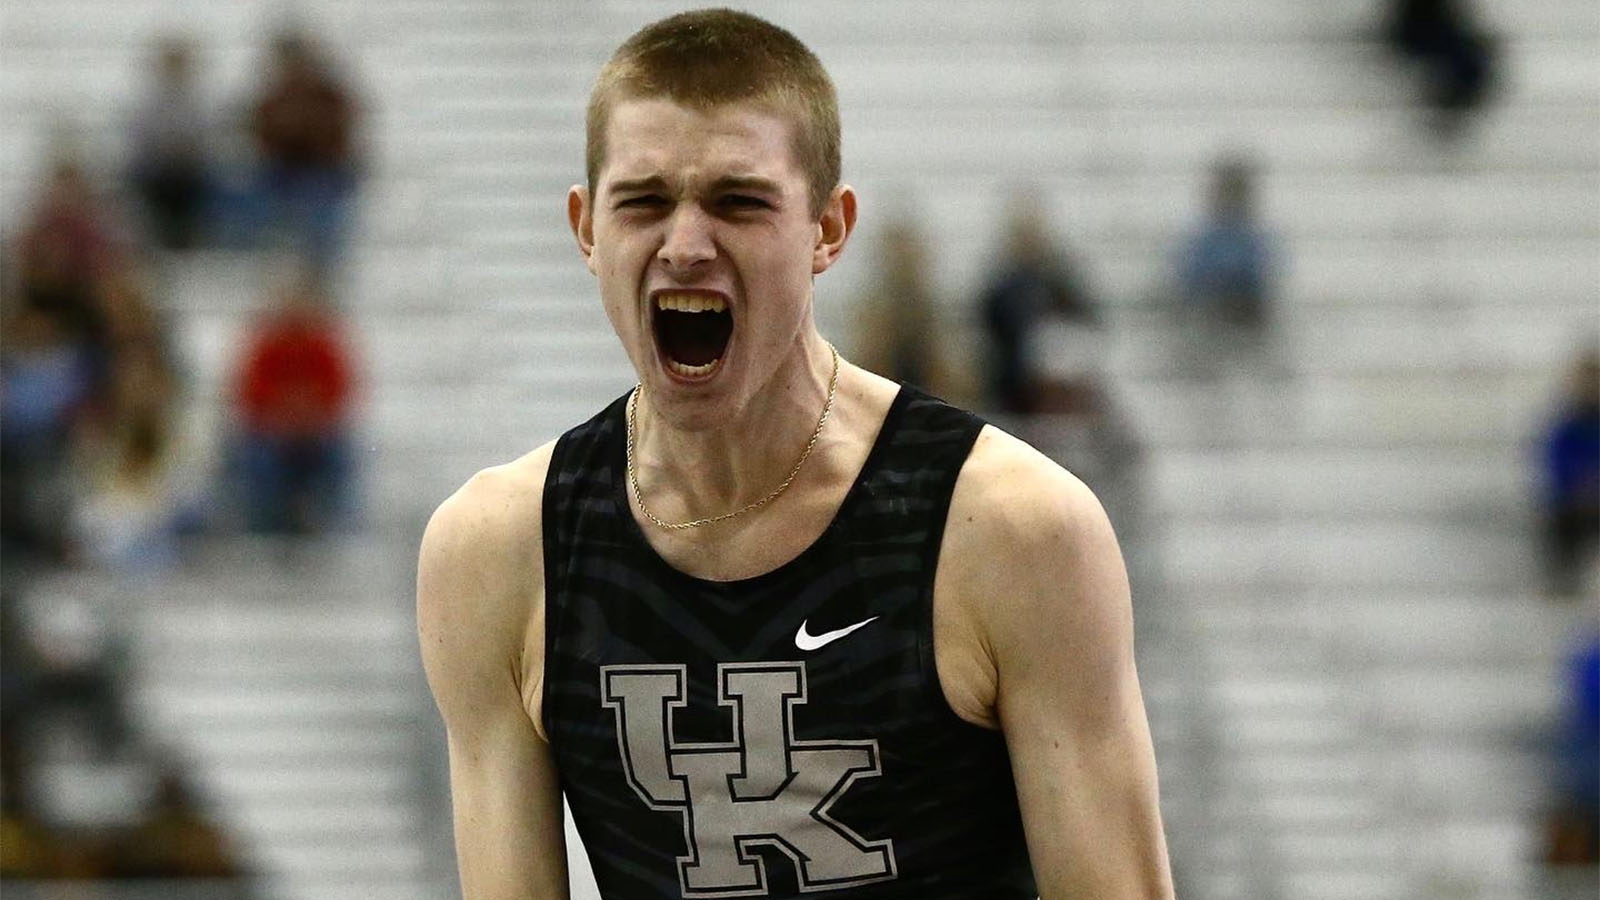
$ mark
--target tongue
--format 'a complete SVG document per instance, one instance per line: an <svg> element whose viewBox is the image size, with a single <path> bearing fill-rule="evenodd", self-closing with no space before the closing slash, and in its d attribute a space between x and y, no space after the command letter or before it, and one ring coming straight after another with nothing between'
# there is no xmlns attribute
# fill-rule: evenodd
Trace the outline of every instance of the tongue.
<svg viewBox="0 0 1600 900"><path fill-rule="evenodd" d="M670 358L685 365L700 366L716 361L724 351L731 333L731 316L726 313L703 312L689 313L661 310L656 317L662 347Z"/></svg>

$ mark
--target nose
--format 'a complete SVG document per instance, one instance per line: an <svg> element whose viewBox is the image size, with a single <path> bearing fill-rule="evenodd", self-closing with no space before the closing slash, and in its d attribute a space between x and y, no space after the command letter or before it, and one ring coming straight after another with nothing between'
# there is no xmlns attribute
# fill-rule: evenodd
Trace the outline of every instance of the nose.
<svg viewBox="0 0 1600 900"><path fill-rule="evenodd" d="M656 255L672 274L686 274L692 272L698 265L714 258L716 251L711 218L694 204L685 203L679 205L667 221L665 235Z"/></svg>

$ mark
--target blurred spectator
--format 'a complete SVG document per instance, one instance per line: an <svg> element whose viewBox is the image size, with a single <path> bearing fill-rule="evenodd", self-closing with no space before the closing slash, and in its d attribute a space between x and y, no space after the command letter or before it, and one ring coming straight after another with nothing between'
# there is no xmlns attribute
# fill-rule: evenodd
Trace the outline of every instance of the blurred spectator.
<svg viewBox="0 0 1600 900"><path fill-rule="evenodd" d="M67 462L72 435L92 396L93 372L86 346L72 339L60 319L38 309L24 308L5 321L6 338L0 356L0 495L0 527L9 561L15 563L17 551L44 559L64 558L68 548L67 512L71 477Z"/></svg>
<svg viewBox="0 0 1600 900"><path fill-rule="evenodd" d="M22 234L15 252L24 265L11 285L18 295L4 323L8 340L0 354L0 416L0 467L4 472L0 516L8 549L35 551L45 559L64 560L86 550L92 559L110 547L93 538L85 545L80 512L73 501L103 498L106 450L114 433L126 448L137 433L153 438L156 432L133 423L165 418L173 382L167 333L144 293L142 281L101 222L82 174L73 164L56 171L40 213ZM155 390L152 409L136 410L136 393Z"/></svg>
<svg viewBox="0 0 1600 900"><path fill-rule="evenodd" d="M989 409L1012 430L1094 487L1117 518L1116 525L1126 535L1131 522L1122 516L1136 507L1139 448L1126 418L1118 408L1105 377L1105 339L1101 310L1078 264L1056 246L1044 216L1031 195L1019 194L1013 201L999 263L979 301L988 354L986 383Z"/></svg>
<svg viewBox="0 0 1600 900"><path fill-rule="evenodd" d="M869 290L858 306L857 345L851 354L860 365L889 378L911 384L945 400L959 403L970 394L968 368L957 359L960 342L951 339L952 332L947 323L941 323L937 300L929 287L923 238L909 218L891 222L881 235L880 259Z"/></svg>
<svg viewBox="0 0 1600 900"><path fill-rule="evenodd" d="M1556 803L1549 824L1546 856L1549 863L1562 866L1600 866L1600 630L1592 621L1584 630L1570 661L1566 720L1562 725L1561 755Z"/></svg>
<svg viewBox="0 0 1600 900"><path fill-rule="evenodd" d="M1185 331L1193 346L1194 360L1203 369L1231 359L1258 365L1263 361L1275 290L1276 262L1272 238L1257 217L1255 207L1256 172L1252 164L1239 156L1221 157L1212 168L1206 216L1182 243L1176 265L1177 289L1186 320Z"/></svg>
<svg viewBox="0 0 1600 900"><path fill-rule="evenodd" d="M1573 364L1568 389L1542 439L1544 501L1542 509L1547 576L1553 592L1571 596L1582 588L1584 579L1594 567L1600 538L1600 349L1590 348Z"/></svg>
<svg viewBox="0 0 1600 900"><path fill-rule="evenodd" d="M316 281L307 275L290 284L254 326L239 365L236 386L240 432L235 461L244 495L248 527L254 531L272 533L313 533L339 524L348 511L350 467L347 432L354 393L353 364L341 327Z"/></svg>
<svg viewBox="0 0 1600 900"><path fill-rule="evenodd" d="M129 706L127 650L133 635L123 626L125 597L118 582L65 579L33 581L23 593L8 587L0 597L0 648L4 655L4 706L0 708L0 875L7 879L184 878L232 878L242 870L220 831L199 810L172 754L149 746L134 707ZM213 896L242 896L229 885Z"/></svg>
<svg viewBox="0 0 1600 900"><path fill-rule="evenodd" d="M36 314L49 320L60 342L80 354L87 368L89 383L84 403L90 409L99 404L107 390L110 332L108 307L118 300L107 296L107 288L119 286L128 273L131 259L115 216L97 195L86 170L68 153L56 157L48 179L18 237L9 248L12 264L5 286L5 314L9 320Z"/></svg>
<svg viewBox="0 0 1600 900"><path fill-rule="evenodd" d="M1266 323L1272 292L1273 263L1270 237L1255 215L1255 172L1252 164L1238 157L1221 159L1213 166L1208 214L1185 243L1179 265L1179 284L1184 302L1193 308L1200 308L1222 320L1244 327L1259 328Z"/></svg>
<svg viewBox="0 0 1600 900"><path fill-rule="evenodd" d="M231 879L244 874L226 835L200 807L189 784L173 758L159 762L154 794L140 821L124 835L117 850L116 875L125 878L186 878Z"/></svg>
<svg viewBox="0 0 1600 900"><path fill-rule="evenodd" d="M250 126L261 163L256 185L257 225L280 233L316 267L325 268L339 257L361 161L357 156L359 108L354 96L306 34L286 30L273 42L273 67L263 91L252 106Z"/></svg>
<svg viewBox="0 0 1600 900"><path fill-rule="evenodd" d="M101 326L95 290L100 278L120 261L121 238L110 214L97 197L86 170L71 154L63 153L56 156L47 181L16 241L11 247L9 305L37 311L55 320L68 340L93 339Z"/></svg>
<svg viewBox="0 0 1600 900"><path fill-rule="evenodd" d="M123 572L164 570L176 562L178 534L194 528L203 510L200 486L178 428L177 386L175 376L158 341L129 338L118 344L111 363L111 393L106 414L85 439L80 450L82 479L75 517L77 543L86 560Z"/></svg>
<svg viewBox="0 0 1600 900"><path fill-rule="evenodd" d="M6 725L0 732L0 879L46 877L55 869L51 843L27 795L25 774L27 767L24 752L17 739L17 716L8 712L5 717ZM10 650L16 641L7 639L7 679L15 677L17 666ZM6 627L14 634L15 630L9 622Z"/></svg>
<svg viewBox="0 0 1600 900"><path fill-rule="evenodd" d="M30 651L22 626L19 595L13 588L0 589L0 681L0 878L33 877L50 867L37 816L27 795L25 772L27 768L24 745L20 738L25 727L32 671L27 655Z"/></svg>
<svg viewBox="0 0 1600 900"><path fill-rule="evenodd" d="M209 209L212 187L205 143L205 122L194 78L194 48L184 39L170 37L159 44L150 91L138 107L131 124L131 181L134 192L141 202L157 245L174 250L190 249L200 243L203 218Z"/></svg>
<svg viewBox="0 0 1600 900"><path fill-rule="evenodd" d="M118 582L67 579L33 581L23 593L8 587L0 596L0 650L4 655L4 705L0 709L0 878L31 880L70 880L144 878L232 879L238 882L208 886L206 896L243 897L249 885L237 880L243 870L222 831L197 806L174 755L150 746L128 697L127 649L132 636L123 625L125 597ZM100 896L87 887L83 896Z"/></svg>
<svg viewBox="0 0 1600 900"><path fill-rule="evenodd" d="M44 759L56 749L69 746L86 757L101 760L118 757L126 750L134 732L125 702L126 638L117 624L117 611L106 597L63 590L43 591L30 587L11 622L21 635L5 665L18 667L22 681L20 702L5 715L27 759Z"/></svg>
<svg viewBox="0 0 1600 900"><path fill-rule="evenodd" d="M1076 265L1052 247L1044 217L1031 200L1019 198L1013 205L1003 259L980 300L981 314L988 345L988 404L997 411L1012 414L1029 414L1067 399L1059 385L1048 385L1040 370L1038 330L1047 319L1083 328L1099 325L1098 309Z"/></svg>
<svg viewBox="0 0 1600 900"><path fill-rule="evenodd" d="M1392 0L1384 27L1386 41L1391 49L1418 69L1425 102L1435 115L1434 126L1441 136L1450 136L1458 132L1468 114L1482 105L1492 89L1495 75L1496 42L1478 23L1468 0Z"/></svg>

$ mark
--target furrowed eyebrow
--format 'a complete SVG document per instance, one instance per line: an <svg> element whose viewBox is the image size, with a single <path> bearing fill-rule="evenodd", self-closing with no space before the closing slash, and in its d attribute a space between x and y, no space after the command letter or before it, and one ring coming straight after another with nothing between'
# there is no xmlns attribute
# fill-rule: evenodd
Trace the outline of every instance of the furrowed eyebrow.
<svg viewBox="0 0 1600 900"><path fill-rule="evenodd" d="M612 193L655 192L665 192L667 188L667 183L660 175L643 178L618 181L608 184L608 190Z"/></svg>
<svg viewBox="0 0 1600 900"><path fill-rule="evenodd" d="M714 193L729 191L747 191L770 194L781 194L781 188L776 182L757 176L724 176L713 182L710 190Z"/></svg>
<svg viewBox="0 0 1600 900"><path fill-rule="evenodd" d="M782 189L778 182L763 177L752 175L726 175L718 178L709 185L708 194L731 192L750 192L781 196ZM649 192L666 194L672 192L668 183L660 174L647 177L615 181L608 184L605 189L611 194L621 194Z"/></svg>

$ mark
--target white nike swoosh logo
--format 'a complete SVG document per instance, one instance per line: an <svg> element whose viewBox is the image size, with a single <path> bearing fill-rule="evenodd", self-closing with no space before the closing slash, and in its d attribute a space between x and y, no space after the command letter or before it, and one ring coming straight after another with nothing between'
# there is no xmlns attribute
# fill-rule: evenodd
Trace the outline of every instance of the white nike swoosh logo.
<svg viewBox="0 0 1600 900"><path fill-rule="evenodd" d="M803 621L795 637L795 646L801 650L809 652L819 649L828 644L844 637L876 620L879 617L875 616L850 626L818 635L810 635L807 630L807 621Z"/></svg>

